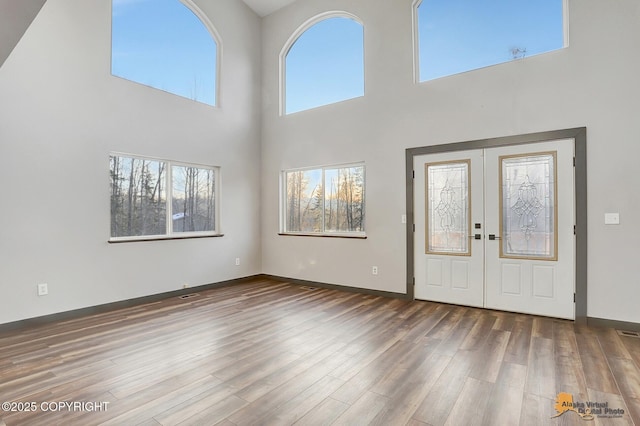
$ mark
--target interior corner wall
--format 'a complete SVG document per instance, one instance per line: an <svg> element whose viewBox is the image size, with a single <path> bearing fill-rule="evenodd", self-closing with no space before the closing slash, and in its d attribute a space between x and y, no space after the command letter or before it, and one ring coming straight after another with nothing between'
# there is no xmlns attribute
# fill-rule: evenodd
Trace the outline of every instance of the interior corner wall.
<svg viewBox="0 0 640 426"><path fill-rule="evenodd" d="M4 183L0 203L0 324L180 289L185 284L197 286L261 273L260 245L255 243L260 234L260 109L261 89L260 18L239 0L195 1L221 34L223 51L219 108L214 108L110 75L111 0L48 0L0 70L0 182ZM222 167L221 228L225 237L112 244L107 243L110 231L109 182L109 153L114 151ZM37 297L37 283L48 283L50 295ZM235 257L241 258L241 266L235 266Z"/></svg>
<svg viewBox="0 0 640 426"><path fill-rule="evenodd" d="M405 226L400 221L405 208L405 152L408 148L586 126L587 130L588 246L588 317L640 323L640 285L636 268L640 231L635 219L640 208L637 186L637 160L640 156L640 87L637 83L640 55L637 43L640 38L640 4L635 0L569 0L569 46L561 50L418 84L413 83L412 1L305 0L296 2L262 20L263 88L262 147L262 266L267 274L398 293L406 292ZM290 35L309 18L330 10L342 10L356 15L363 21L365 30L365 97L284 116L279 116L279 53ZM279 236L279 174L282 169L365 161L366 165L366 240ZM604 212L620 212L620 226L604 225ZM373 277L371 266L378 266L379 274Z"/></svg>

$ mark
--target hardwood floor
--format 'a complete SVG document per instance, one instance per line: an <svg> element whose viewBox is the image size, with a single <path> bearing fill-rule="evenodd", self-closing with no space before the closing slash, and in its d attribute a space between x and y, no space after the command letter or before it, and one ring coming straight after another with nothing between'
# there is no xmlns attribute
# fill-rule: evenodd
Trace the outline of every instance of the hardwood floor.
<svg viewBox="0 0 640 426"><path fill-rule="evenodd" d="M25 425L252 425L475 425L520 425L640 424L640 339L618 335L615 330L577 326L567 321L417 301L413 302L323 289L308 290L300 286L263 279L200 293L198 297L183 300L177 297L136 307L0 334L0 402L14 402L0 411L0 426ZM597 417L590 423L571 411L556 417L555 402L559 392L571 393L574 402L608 403L608 410L625 410L620 418ZM77 403L65 407L57 402Z"/></svg>

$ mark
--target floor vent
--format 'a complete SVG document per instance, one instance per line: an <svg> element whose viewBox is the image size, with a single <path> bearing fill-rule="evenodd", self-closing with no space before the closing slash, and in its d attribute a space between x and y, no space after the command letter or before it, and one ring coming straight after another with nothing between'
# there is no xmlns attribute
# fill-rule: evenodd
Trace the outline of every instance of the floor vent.
<svg viewBox="0 0 640 426"><path fill-rule="evenodd" d="M319 289L316 287L306 286L302 286L301 287L303 290L312 291Z"/></svg>
<svg viewBox="0 0 640 426"><path fill-rule="evenodd" d="M640 338L640 332L632 331L620 330L616 330L619 335L627 337L631 337Z"/></svg>
<svg viewBox="0 0 640 426"><path fill-rule="evenodd" d="M178 297L181 299L188 299L197 297L200 295L197 293L190 293L192 294L188 294L180 296Z"/></svg>

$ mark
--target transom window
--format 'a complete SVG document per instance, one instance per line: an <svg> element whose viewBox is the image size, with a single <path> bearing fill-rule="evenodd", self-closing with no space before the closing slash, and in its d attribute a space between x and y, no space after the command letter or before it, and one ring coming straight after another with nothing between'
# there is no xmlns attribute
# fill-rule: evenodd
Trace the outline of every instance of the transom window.
<svg viewBox="0 0 640 426"><path fill-rule="evenodd" d="M306 23L296 32L285 46L283 59L284 63L283 112L288 114L338 102L364 95L364 32L363 27L356 17L345 13L338 14L332 13L314 18Z"/></svg>
<svg viewBox="0 0 640 426"><path fill-rule="evenodd" d="M281 232L288 234L321 235L364 236L365 227L365 167L363 163L358 164L287 170L282 172L282 215Z"/></svg>
<svg viewBox="0 0 640 426"><path fill-rule="evenodd" d="M418 39L417 53L418 59L418 81L425 81L501 63L563 48L565 44L564 17L564 0L496 0L488 1L466 0L421 0L416 3L416 15Z"/></svg>
<svg viewBox="0 0 640 426"><path fill-rule="evenodd" d="M216 105L217 71L219 50L215 30L204 14L189 0L112 0L112 48L111 69L112 75L123 78L209 105Z"/></svg>
<svg viewBox="0 0 640 426"><path fill-rule="evenodd" d="M143 157L113 154L110 157L111 227L110 241L169 238L219 235L216 195L219 191L219 167L189 164Z"/></svg>

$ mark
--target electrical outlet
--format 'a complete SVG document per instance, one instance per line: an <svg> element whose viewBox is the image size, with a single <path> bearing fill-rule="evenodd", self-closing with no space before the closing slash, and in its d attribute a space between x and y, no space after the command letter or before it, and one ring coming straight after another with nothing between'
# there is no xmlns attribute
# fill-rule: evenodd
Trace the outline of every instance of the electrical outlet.
<svg viewBox="0 0 640 426"><path fill-rule="evenodd" d="M235 261L235 265L238 266L240 265L240 258L236 258Z"/></svg>
<svg viewBox="0 0 640 426"><path fill-rule="evenodd" d="M185 289L189 287L190 286L186 283L184 284L183 285L183 289Z"/></svg>
<svg viewBox="0 0 640 426"><path fill-rule="evenodd" d="M42 283L37 285L37 290L38 296L43 296L48 294L48 284L46 283Z"/></svg>
<svg viewBox="0 0 640 426"><path fill-rule="evenodd" d="M374 275L378 275L378 268L377 266L373 266L372 269L372 274Z"/></svg>

